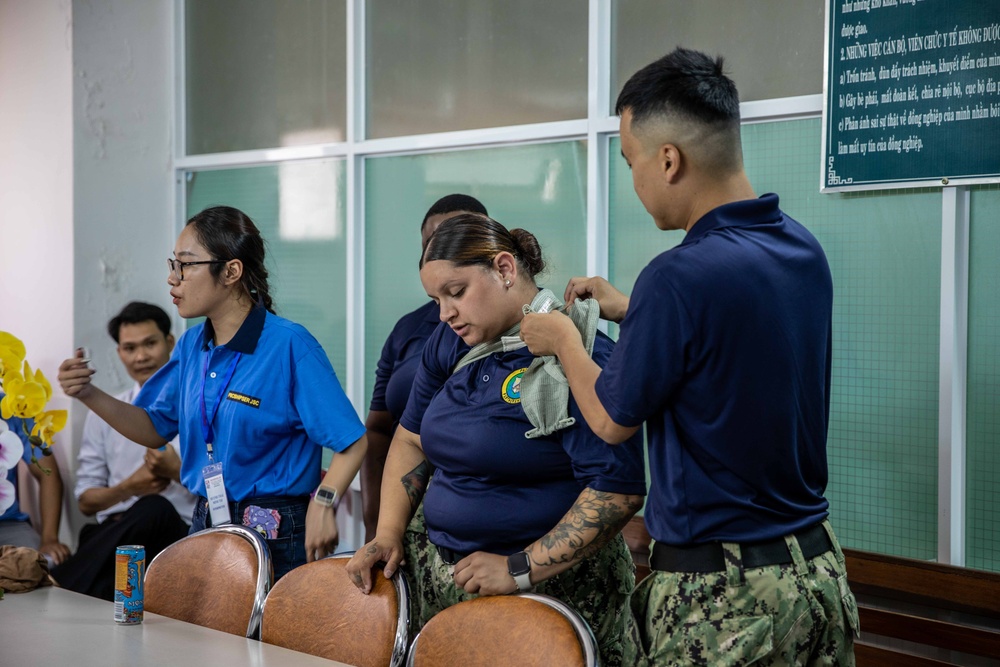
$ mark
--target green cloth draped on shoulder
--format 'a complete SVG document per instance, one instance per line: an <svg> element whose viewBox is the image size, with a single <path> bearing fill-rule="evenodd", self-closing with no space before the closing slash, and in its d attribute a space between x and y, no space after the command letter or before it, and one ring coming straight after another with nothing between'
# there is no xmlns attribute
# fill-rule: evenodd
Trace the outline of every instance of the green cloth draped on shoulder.
<svg viewBox="0 0 1000 667"><path fill-rule="evenodd" d="M561 364L555 356L543 356L535 358L522 377L520 385L521 406L533 428L524 434L528 439L546 436L556 431L573 425L576 420L569 415L570 388ZM548 301L556 303L554 309L563 313L571 319L579 331L588 354L592 355L599 317L599 303L592 299L578 301L565 311L564 302L548 289L540 289L530 304L524 306L524 313L536 312L540 305ZM457 372L460 368L497 352L516 350L525 345L519 338L520 322L499 337L472 347L468 353L459 360L452 372Z"/></svg>

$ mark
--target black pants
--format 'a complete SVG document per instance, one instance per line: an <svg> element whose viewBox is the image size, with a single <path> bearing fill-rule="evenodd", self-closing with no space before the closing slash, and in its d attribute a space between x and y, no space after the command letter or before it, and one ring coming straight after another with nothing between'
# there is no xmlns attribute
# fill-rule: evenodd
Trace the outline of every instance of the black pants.
<svg viewBox="0 0 1000 667"><path fill-rule="evenodd" d="M144 545L147 565L160 551L188 534L189 527L180 517L169 500L159 495L149 495L142 497L125 512L109 516L101 524L88 524L81 530L79 547L76 553L52 570L52 575L60 587L81 593L113 601L114 597L115 565L115 550L118 545Z"/></svg>

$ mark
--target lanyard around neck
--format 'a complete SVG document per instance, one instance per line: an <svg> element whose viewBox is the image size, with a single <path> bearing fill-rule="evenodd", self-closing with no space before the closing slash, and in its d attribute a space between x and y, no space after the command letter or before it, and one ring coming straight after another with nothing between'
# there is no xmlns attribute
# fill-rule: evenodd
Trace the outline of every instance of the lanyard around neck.
<svg viewBox="0 0 1000 667"><path fill-rule="evenodd" d="M234 373L236 366L242 355L241 351L236 353L229 367L221 384L219 392L210 415L208 413L205 400L205 391L208 375L209 360L213 351L209 351L205 356L200 395L201 423L203 435L210 461L212 457L213 430L212 423L222 401L223 396Z"/></svg>

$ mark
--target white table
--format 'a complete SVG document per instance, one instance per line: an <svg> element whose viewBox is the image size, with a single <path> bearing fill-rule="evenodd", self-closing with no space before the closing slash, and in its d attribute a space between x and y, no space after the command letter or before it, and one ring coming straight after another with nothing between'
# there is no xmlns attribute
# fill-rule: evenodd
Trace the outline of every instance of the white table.
<svg viewBox="0 0 1000 667"><path fill-rule="evenodd" d="M340 663L146 612L142 624L128 626L114 623L113 603L58 588L47 587L24 593L6 593L0 604L0 665L7 667L33 667L37 665L71 665L75 667L175 667L179 665L214 667L270 666L291 667L350 667Z"/></svg>

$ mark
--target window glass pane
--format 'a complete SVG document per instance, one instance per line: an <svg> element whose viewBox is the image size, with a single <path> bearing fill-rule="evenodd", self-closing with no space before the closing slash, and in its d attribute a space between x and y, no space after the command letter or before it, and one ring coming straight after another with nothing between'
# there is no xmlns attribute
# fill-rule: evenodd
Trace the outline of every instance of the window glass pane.
<svg viewBox="0 0 1000 667"><path fill-rule="evenodd" d="M187 174L187 217L216 204L233 206L247 213L261 231L266 243L266 261L276 314L305 326L322 345L344 387L346 376L346 307L345 164L343 160L320 160L250 168L195 172Z"/></svg>
<svg viewBox="0 0 1000 667"><path fill-rule="evenodd" d="M1000 302L995 294L1000 280L1000 262L997 258L997 250L1000 246L1000 185L975 188L970 196L970 259L967 406L967 456L966 469L967 503L966 513L967 533L966 566L976 568L1000 571L1000 472L1000 334Z"/></svg>
<svg viewBox="0 0 1000 667"><path fill-rule="evenodd" d="M940 261L940 193L932 190L819 194L820 119L746 125L742 130L747 171L757 193L778 192L783 211L807 226L824 246L834 280L833 371L828 453L830 480L827 492L834 524L846 546L927 560L937 556L937 495Z"/></svg>
<svg viewBox="0 0 1000 667"><path fill-rule="evenodd" d="M536 279L540 286L551 287L560 297L570 277L586 271L586 142L555 143L397 157L374 158L366 160L366 338L365 342L366 400L370 399L376 365L385 340L400 317L429 301L419 281L420 226L427 209L440 197L454 193L470 194L482 202L492 217L511 229L520 227L533 233L539 241L548 270Z"/></svg>
<svg viewBox="0 0 1000 667"><path fill-rule="evenodd" d="M583 118L587 115L588 7L587 0L564 0L560 2L538 2L534 0L366 0L367 46L368 136L375 138Z"/></svg>
<svg viewBox="0 0 1000 667"><path fill-rule="evenodd" d="M345 140L346 116L346 3L336 0L187 0L185 7L186 121L186 154L196 154L341 141Z"/></svg>
<svg viewBox="0 0 1000 667"><path fill-rule="evenodd" d="M612 108L622 86L635 71L664 55L678 45L725 57L727 74L736 82L742 101L758 100L821 93L823 81L824 2L789 2L785 0L755 0L751 2L734 2L730 0L618 0L613 3L613 57L611 99ZM781 16L780 25L774 21L776 16Z"/></svg>

